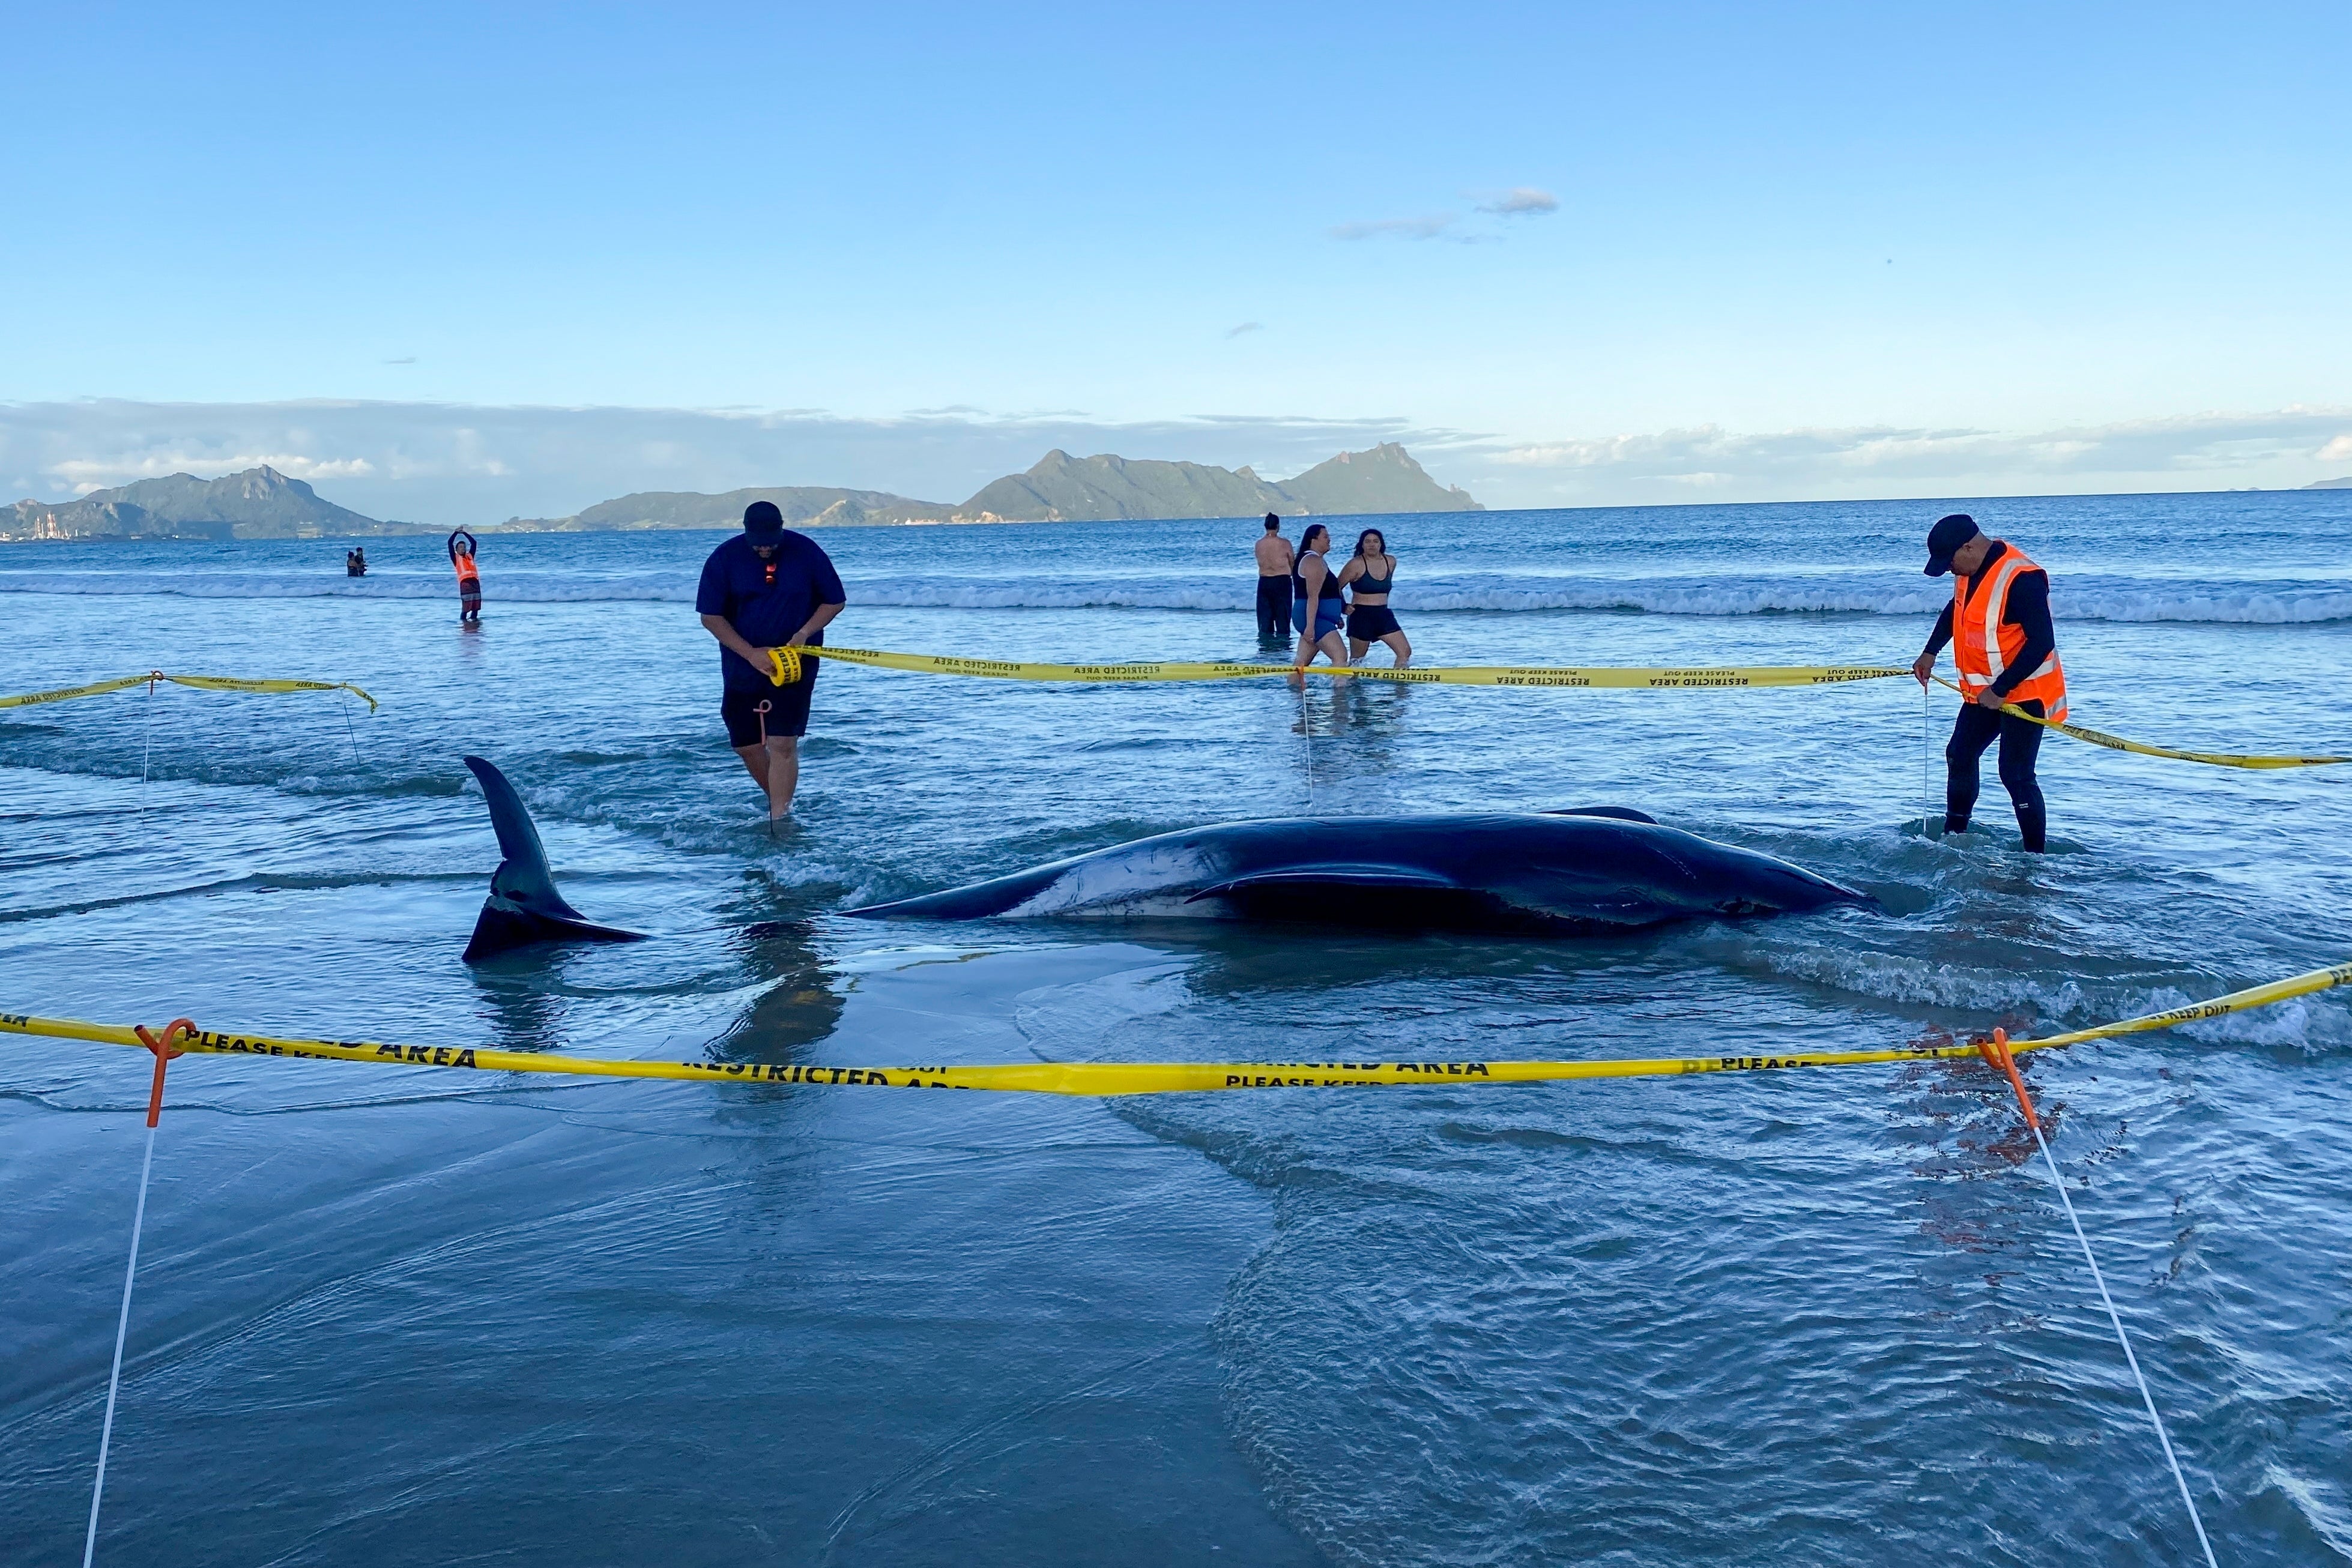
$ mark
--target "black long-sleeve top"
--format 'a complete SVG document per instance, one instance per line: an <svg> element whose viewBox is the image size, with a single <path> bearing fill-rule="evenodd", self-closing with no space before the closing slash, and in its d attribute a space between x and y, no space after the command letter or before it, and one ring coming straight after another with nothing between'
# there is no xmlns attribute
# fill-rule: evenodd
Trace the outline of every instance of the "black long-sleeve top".
<svg viewBox="0 0 2352 1568"><path fill-rule="evenodd" d="M2027 641L2018 655L1990 685L1995 694L2005 699L2016 685L2031 675L2055 649L2054 629L2049 606L2049 581L2046 572L2039 568L2021 572L2010 585L2002 622L2021 628ZM1953 637L1954 605L1947 601L1939 616L1925 651L1931 655L1941 651ZM1969 582L1972 593L2010 549L2005 543L1999 543Z"/></svg>

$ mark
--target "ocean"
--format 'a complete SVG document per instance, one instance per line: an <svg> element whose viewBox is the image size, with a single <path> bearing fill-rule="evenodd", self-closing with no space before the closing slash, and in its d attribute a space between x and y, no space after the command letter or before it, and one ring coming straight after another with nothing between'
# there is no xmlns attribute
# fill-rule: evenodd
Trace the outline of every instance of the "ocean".
<svg viewBox="0 0 2352 1568"><path fill-rule="evenodd" d="M2092 1283L2004 1083L1973 1062L1565 1084L1082 1100L530 1077L189 1056L170 1068L99 1543L100 1562L272 1563L2171 1563L2200 1559ZM2246 772L2114 753L2053 735L2042 749L2053 852L2024 856L1993 773L1964 841L1922 836L1923 772L1956 701L1897 679L1807 690L1629 692L1313 684L1064 686L825 668L793 827L774 839L718 724L717 654L689 603L710 533L488 537L482 625L463 630L437 539L365 540L373 574L342 576L343 542L22 545L0 550L1 694L162 670L356 682L381 702L168 688L0 713L0 1009L72 1018L648 1059L895 1064L1048 1060L1437 1060L1754 1054L1883 1048L2001 1023L2027 1032L2116 1019L2352 958L2352 768ZM1657 665L1907 664L1948 589L1917 570L1928 522L1966 508L2047 566L2076 719L2141 741L2235 752L2352 751L2352 491L1455 514L1382 517L1417 662ZM2031 1060L2027 1075L2223 1563L2352 1560L2352 1004L2339 994ZM838 912L1217 820L1602 804L1788 858L1873 894L1877 906L1574 941L1171 922L863 923ZM142 1148L149 1059L106 1046L0 1036L0 1559L68 1564L80 1550ZM840 644L1045 662L1254 658L1252 521L854 528L819 533L849 586ZM572 902L660 940L458 962L498 853L463 752L494 759L528 799Z"/></svg>

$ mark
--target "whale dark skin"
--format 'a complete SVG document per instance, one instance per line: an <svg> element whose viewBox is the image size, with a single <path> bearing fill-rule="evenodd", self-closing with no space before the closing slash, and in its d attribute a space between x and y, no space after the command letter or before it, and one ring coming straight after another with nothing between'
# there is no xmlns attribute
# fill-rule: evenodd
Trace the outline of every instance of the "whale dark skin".
<svg viewBox="0 0 2352 1568"><path fill-rule="evenodd" d="M514 949L552 941L633 942L645 939L644 935L591 923L558 892L535 826L517 790L495 766L477 756L461 758L481 785L502 856L462 961L471 965Z"/></svg>
<svg viewBox="0 0 2352 1568"><path fill-rule="evenodd" d="M1570 811L1268 820L1210 826L1158 835L960 888L845 912L860 917L953 920L1054 916L1195 916L1563 936L1608 936L1687 918L1733 918L1870 902L1866 895L1773 857L1718 843L1661 824L1624 808L1601 807Z"/></svg>

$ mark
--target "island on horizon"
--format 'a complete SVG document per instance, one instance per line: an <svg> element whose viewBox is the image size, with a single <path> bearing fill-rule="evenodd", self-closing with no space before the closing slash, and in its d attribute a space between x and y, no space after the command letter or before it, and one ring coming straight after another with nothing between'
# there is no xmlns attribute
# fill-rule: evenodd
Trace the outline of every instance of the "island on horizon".
<svg viewBox="0 0 2352 1568"><path fill-rule="evenodd" d="M1484 507L1458 486L1442 486L1397 443L1384 443L1361 452L1343 452L1286 481L1266 481L1252 470L1101 455L1080 459L1056 448L1026 471L991 482L961 505L929 502L883 492L821 486L758 487L712 494L649 491L628 494L560 518L509 518L476 532L585 532L709 528L734 526L751 501L771 500L793 527L810 528L961 523L1054 522L1244 517L1272 512L1291 516L1345 516L1482 510ZM380 537L441 533L439 526L376 519L325 500L309 485L265 465L208 481L185 474L139 481L63 502L18 501L0 514L0 542L89 539L251 539Z"/></svg>

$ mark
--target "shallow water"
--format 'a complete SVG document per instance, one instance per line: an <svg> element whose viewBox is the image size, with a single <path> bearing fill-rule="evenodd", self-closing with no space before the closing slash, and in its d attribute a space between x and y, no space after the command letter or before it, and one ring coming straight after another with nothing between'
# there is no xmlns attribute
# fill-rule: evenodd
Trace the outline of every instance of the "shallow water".
<svg viewBox="0 0 2352 1568"><path fill-rule="evenodd" d="M1505 1089L1088 1101L528 1080L192 1057L172 1067L100 1548L110 1561L1235 1562L2190 1562L2195 1544L2065 1226L1997 1081L1968 1065ZM1712 1055L1896 1044L1937 1029L2084 1025L2352 956L2347 777L2198 768L2051 739L2042 754L2057 853L2022 857L1994 781L1966 842L1921 839L1923 710L1908 682L1754 694L1255 686L1058 687L827 669L795 831L772 842L716 724L715 655L686 601L709 535L493 538L482 629L459 631L436 540L370 542L371 578L341 577L341 544L16 547L0 555L5 692L162 668L356 680L383 701L138 693L0 715L0 1007L37 1013L631 1056L841 1061ZM2332 997L2033 1061L2029 1075L2225 1561L2352 1559L2352 1009ZM1884 907L1570 944L1154 922L872 926L835 913L1202 821L1612 802L1794 860L1876 894ZM1915 549L1934 503L1391 517L1401 614L1423 663L1906 663L1938 601ZM2050 567L2077 717L2137 739L2238 751L2352 750L2347 493L1978 502L1971 509ZM140 1147L144 1060L110 1047L0 1040L0 1489L14 1561L69 1563L80 1540ZM820 536L851 586L844 644L1044 659L1252 657L1246 523L835 530ZM457 754L489 754L524 790L575 904L664 941L457 963L496 847Z"/></svg>

